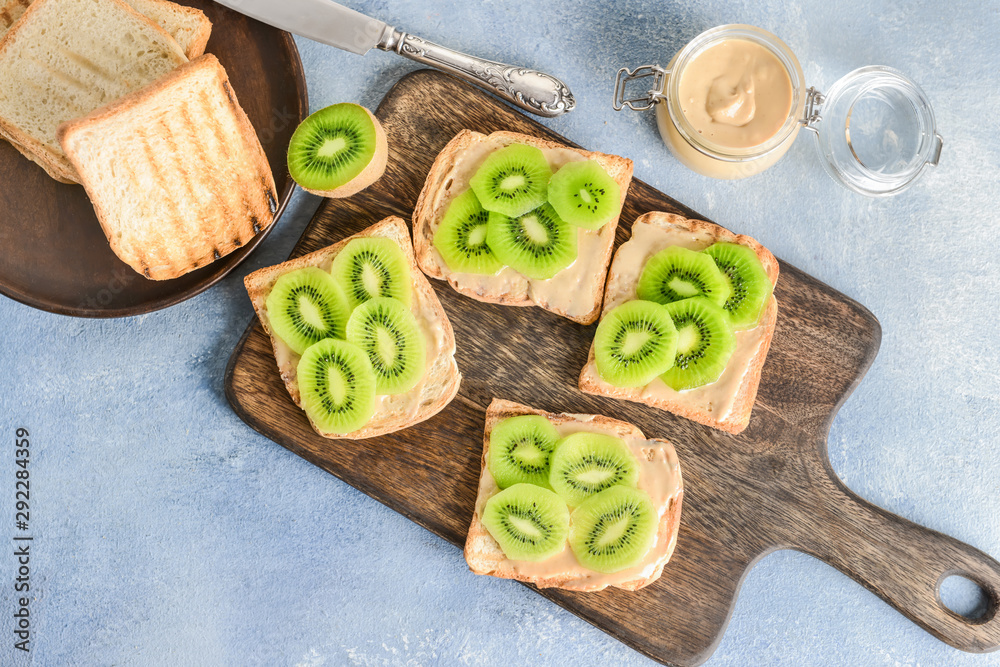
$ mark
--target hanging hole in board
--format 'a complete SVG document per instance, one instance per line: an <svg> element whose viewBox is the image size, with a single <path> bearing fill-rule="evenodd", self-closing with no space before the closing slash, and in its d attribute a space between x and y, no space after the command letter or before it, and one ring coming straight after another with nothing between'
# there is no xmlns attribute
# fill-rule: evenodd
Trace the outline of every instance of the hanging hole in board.
<svg viewBox="0 0 1000 667"><path fill-rule="evenodd" d="M942 605L953 613L973 622L984 622L988 620L996 613L998 604L982 586L973 580L959 574L948 574L943 577L939 584L939 598Z"/></svg>

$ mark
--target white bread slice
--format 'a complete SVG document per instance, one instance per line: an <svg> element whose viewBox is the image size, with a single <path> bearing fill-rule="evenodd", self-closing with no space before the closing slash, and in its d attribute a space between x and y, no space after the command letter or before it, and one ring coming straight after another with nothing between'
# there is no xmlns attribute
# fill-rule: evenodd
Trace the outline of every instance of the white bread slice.
<svg viewBox="0 0 1000 667"><path fill-rule="evenodd" d="M177 43L158 26L119 0L35 0L0 43L0 133L36 157L50 173L65 180L78 181L77 175L60 146L56 136L59 124L83 116L163 76L187 60Z"/></svg>
<svg viewBox="0 0 1000 667"><path fill-rule="evenodd" d="M211 32L212 24L204 13L197 9L176 4L167 0L124 0L128 5L157 24L173 37L189 59L193 59L203 54ZM0 8L0 39L4 36L18 18L25 12L33 0L9 0L7 4Z"/></svg>
<svg viewBox="0 0 1000 667"><path fill-rule="evenodd" d="M540 588L554 587L588 591L601 590L604 586L586 588L578 575L568 574L547 577L527 575L516 570L497 542L486 529L477 510L473 515L464 550L464 556L472 572L531 583ZM495 490L495 483L489 473L487 465L491 433L496 424L510 417L532 414L544 416L556 425L575 422L598 426L610 434L623 439L629 438L646 439L642 432L632 424L599 415L567 414L549 413L510 401L494 398L486 411L483 454L481 461L481 474L476 506L480 507ZM676 471L678 487L659 523L657 541L668 546L654 564L652 572L645 577L611 585L633 592L648 585L660 577L675 548L678 534L683 496L683 481L679 465ZM650 441L668 447L673 452L673 446L666 440L655 439Z"/></svg>
<svg viewBox="0 0 1000 667"><path fill-rule="evenodd" d="M551 280L556 281L567 271L580 270L573 284L562 286L558 292L565 297L567 290L573 292L572 300L585 306L572 312L566 306L552 301L543 293L536 292L533 286L551 281L531 281L508 268L513 280L499 280L482 290L480 282L466 283L455 276L464 275L450 272L433 245L433 236L451 201L468 188L468 175L462 177L469 169L468 159L484 160L487 154L480 151L491 146L498 148L516 143L531 145L543 149L561 149L575 153L583 158L596 160L620 186L621 202L625 201L633 170L633 161L618 156L586 151L528 135L509 132L497 132L487 135L469 130L461 130L443 149L430 169L413 214L414 246L421 269L430 277L447 280L457 292L481 301L511 306L538 306L579 323L588 324L595 322L600 312L604 282L614 242L619 216L601 227L596 255L588 265L578 262Z"/></svg>
<svg viewBox="0 0 1000 667"><path fill-rule="evenodd" d="M236 99L225 72L214 55L207 54L175 70L149 86L87 116L64 124L58 136L71 162L78 171L113 251L136 271L153 280L171 279L206 265L246 244L253 236L271 224L278 205L276 190L269 164L252 125Z"/></svg>
<svg viewBox="0 0 1000 667"><path fill-rule="evenodd" d="M604 381L597 370L593 342L590 349L587 363L579 377L579 387L583 392L637 402L661 409L726 432L737 434L743 431L749 423L760 380L761 372L774 333L778 308L776 298L772 296L761 315L757 328L759 332L748 366L735 390L735 399L729 413L721 417L711 413L706 405L695 406L666 398L649 395L645 387L631 388L616 387ZM779 272L778 262L771 253L752 237L735 234L717 225L704 221L692 220L673 214L661 212L649 212L637 218L633 224L633 231L638 225L647 224L666 230L679 231L704 239L707 244L718 242L737 243L748 247L755 252L772 283L776 284ZM610 269L604 300L604 314L634 297L637 279L636 267L625 267L622 259L623 245L616 254Z"/></svg>
<svg viewBox="0 0 1000 667"><path fill-rule="evenodd" d="M329 246L274 266L263 268L247 276L244 281L248 293L263 327L270 337L281 377L294 403L301 408L297 377L297 366L300 356L291 351L272 331L265 301L280 275L305 267L318 267L328 271L334 258L352 239L364 237L380 237L394 240L402 250L409 264L414 296L411 309L425 328L425 338L429 331L435 342L428 341L428 349L436 346L436 354L428 356L427 375L414 389L387 402L384 398L369 423L362 429L345 435L324 432L310 419L311 425L318 434L326 438L355 440L373 437L401 430L434 416L450 403L459 389L461 377L455 358L455 340L452 326L431 285L417 267L407 225L401 218L390 216L358 233Z"/></svg>

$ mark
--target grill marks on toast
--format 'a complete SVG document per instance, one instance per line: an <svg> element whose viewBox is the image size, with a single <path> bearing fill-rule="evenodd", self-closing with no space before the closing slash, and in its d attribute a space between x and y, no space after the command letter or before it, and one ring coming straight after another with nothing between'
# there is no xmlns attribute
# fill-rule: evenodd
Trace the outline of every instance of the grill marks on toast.
<svg viewBox="0 0 1000 667"><path fill-rule="evenodd" d="M27 9L30 4L31 0L11 0L2 7L0 7L0 38L13 25L16 20L20 18Z"/></svg>

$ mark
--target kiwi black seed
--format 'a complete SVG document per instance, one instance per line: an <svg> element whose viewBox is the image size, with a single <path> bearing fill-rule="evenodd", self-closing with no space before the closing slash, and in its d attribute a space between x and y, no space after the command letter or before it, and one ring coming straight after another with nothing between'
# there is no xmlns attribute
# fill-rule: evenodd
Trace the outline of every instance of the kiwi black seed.
<svg viewBox="0 0 1000 667"><path fill-rule="evenodd" d="M603 573L614 573L639 564L652 547L657 530L658 514L647 492L623 486L615 486L591 497L572 512L569 536L570 547L580 564L589 569Z"/></svg>
<svg viewBox="0 0 1000 667"><path fill-rule="evenodd" d="M540 415L522 415L505 419L494 426L490 435L488 461L488 468L499 488L506 488L518 483L527 483L550 488L549 477L551 456L556 443L559 439L558 432L548 419Z"/></svg>
<svg viewBox="0 0 1000 667"><path fill-rule="evenodd" d="M522 144L513 144L491 153L470 180L470 185L485 210L516 217L534 209L546 202L547 184L552 175L547 161L540 149Z"/></svg>
<svg viewBox="0 0 1000 667"><path fill-rule="evenodd" d="M619 485L634 486L639 482L639 462L624 440L608 435L588 432L579 432L570 435L559 441L552 456L550 478L551 488L571 506L577 506L591 496L613 486Z"/></svg>
<svg viewBox="0 0 1000 667"><path fill-rule="evenodd" d="M346 297L330 274L316 267L306 267L285 274L278 278L267 297L266 306L269 324L276 335L296 353L301 354L311 345L325 338L344 338L346 325L350 310Z"/></svg>
<svg viewBox="0 0 1000 667"><path fill-rule="evenodd" d="M665 304L696 296L707 297L720 306L725 303L731 293L729 283L710 256L678 246L672 246L661 251L648 260L642 272L637 288L637 295L639 299Z"/></svg>
<svg viewBox="0 0 1000 667"><path fill-rule="evenodd" d="M499 261L529 278L541 280L549 279L572 264L577 256L578 229L569 225L559 217L551 205L545 204L540 207L518 217L511 217L495 212L491 213L487 230L487 243Z"/></svg>
<svg viewBox="0 0 1000 667"><path fill-rule="evenodd" d="M488 531L499 544L505 555L511 560L540 561L557 554L564 549L569 527L569 511L564 501L552 491L532 484L521 483L512 486L492 496L485 504L481 521Z"/></svg>
<svg viewBox="0 0 1000 667"><path fill-rule="evenodd" d="M679 391L699 387L717 381L722 374L736 348L736 339L728 316L722 308L704 297L694 297L663 306L671 316L678 331L677 349L673 367L660 376L668 386Z"/></svg>
<svg viewBox="0 0 1000 667"><path fill-rule="evenodd" d="M711 256L731 285L731 294L722 307L729 316L734 329L740 330L756 327L762 311L773 291L773 285L757 255L752 249L744 245L724 242L715 244L703 251L707 255Z"/></svg>
<svg viewBox="0 0 1000 667"><path fill-rule="evenodd" d="M412 291L409 263L396 241L382 237L360 237L352 240L336 255L330 272L343 289L352 308L372 298L381 297L391 297L402 301L405 306L411 305Z"/></svg>

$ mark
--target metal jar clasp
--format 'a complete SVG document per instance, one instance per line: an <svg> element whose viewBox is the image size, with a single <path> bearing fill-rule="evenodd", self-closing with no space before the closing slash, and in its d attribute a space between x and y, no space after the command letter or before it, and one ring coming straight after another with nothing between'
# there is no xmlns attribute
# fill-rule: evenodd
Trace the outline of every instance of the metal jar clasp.
<svg viewBox="0 0 1000 667"><path fill-rule="evenodd" d="M670 74L670 70L665 69L657 65L645 65L631 71L626 68L622 68L618 70L615 82L613 106L616 111L621 111L626 105L629 109L638 111L647 110L666 97L662 92L663 82L666 76ZM652 87L642 96L625 99L625 88L627 83L634 80L643 79L649 77L653 77Z"/></svg>
<svg viewBox="0 0 1000 667"><path fill-rule="evenodd" d="M825 101L825 96L818 90L814 87L810 87L807 91L805 103L804 116L799 122L805 126L805 128L814 132L818 132L817 124L822 121L821 109Z"/></svg>

